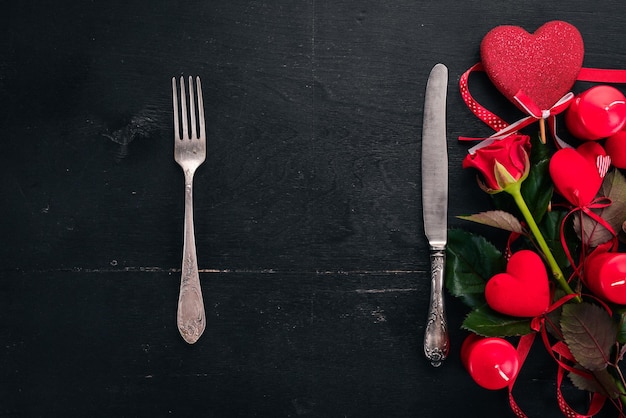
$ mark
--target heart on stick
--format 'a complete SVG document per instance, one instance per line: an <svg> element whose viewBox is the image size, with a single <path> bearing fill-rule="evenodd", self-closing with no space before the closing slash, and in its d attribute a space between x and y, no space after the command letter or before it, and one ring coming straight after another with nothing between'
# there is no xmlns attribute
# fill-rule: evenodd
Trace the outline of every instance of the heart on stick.
<svg viewBox="0 0 626 418"><path fill-rule="evenodd" d="M588 205L596 196L602 184L603 180L602 172L599 170L598 162L606 161L606 154L601 146L595 142L589 142L582 145L577 149L569 148L564 148L556 152L551 159L549 165L549 171L557 192L573 205L577 207L582 207Z"/></svg>
<svg viewBox="0 0 626 418"><path fill-rule="evenodd" d="M488 32L482 40L480 48L481 60L486 73L496 88L510 101L519 106L514 97L521 92L543 111L549 109L570 90L577 78L583 63L584 47L582 38L578 30L572 25L563 21L551 21L543 25L532 34L520 27L507 25L499 26Z"/></svg>
<svg viewBox="0 0 626 418"><path fill-rule="evenodd" d="M519 317L535 317L544 313L550 305L550 290L547 272L542 260L535 252L528 250L522 250L513 254L507 264L506 272L497 274L486 283L485 294L488 305L494 310L503 314Z"/></svg>

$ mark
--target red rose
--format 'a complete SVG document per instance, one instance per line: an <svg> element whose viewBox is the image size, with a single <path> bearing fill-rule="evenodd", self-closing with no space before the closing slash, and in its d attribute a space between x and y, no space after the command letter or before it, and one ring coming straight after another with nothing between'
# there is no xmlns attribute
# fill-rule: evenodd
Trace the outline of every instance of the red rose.
<svg viewBox="0 0 626 418"><path fill-rule="evenodd" d="M479 149L473 154L468 154L463 161L463 168L473 167L479 170L483 176L484 182L479 180L479 184L483 190L489 193L496 193L502 191L512 184L518 183L524 180L528 175L530 168L529 156L531 147L530 141L530 137L526 135L512 134L500 140L496 140L492 143L484 147Z"/></svg>

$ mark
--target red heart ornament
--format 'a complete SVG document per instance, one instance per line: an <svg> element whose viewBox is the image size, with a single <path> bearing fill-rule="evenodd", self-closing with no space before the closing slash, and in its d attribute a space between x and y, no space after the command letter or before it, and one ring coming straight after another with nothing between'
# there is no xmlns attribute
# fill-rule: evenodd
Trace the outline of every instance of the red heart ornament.
<svg viewBox="0 0 626 418"><path fill-rule="evenodd" d="M585 142L576 148L576 151L582 155L590 164L596 165L597 161L597 157L602 156L606 156L607 154L605 150L600 143L596 142Z"/></svg>
<svg viewBox="0 0 626 418"><path fill-rule="evenodd" d="M551 21L543 25L532 34L517 26L499 26L489 31L483 39L480 48L481 59L486 73L497 89L508 99L519 106L513 97L521 92L543 110L550 108L570 90L577 78L583 63L584 47L582 38L578 30L571 24L561 21Z"/></svg>
<svg viewBox="0 0 626 418"><path fill-rule="evenodd" d="M549 171L555 187L556 191L560 194L573 205L577 207L582 207L588 205L596 196L602 184L603 179L597 165L598 161L594 149L603 148L595 142L589 142L580 147L579 150L571 148L565 148L557 151L550 160L549 167Z"/></svg>
<svg viewBox="0 0 626 418"><path fill-rule="evenodd" d="M508 315L519 317L534 317L543 314L548 308L550 304L550 291L547 272L542 260L535 252L528 250L521 250L512 255L507 265L506 272L497 274L486 283L485 294L488 305L495 311Z"/></svg>
<svg viewBox="0 0 626 418"><path fill-rule="evenodd" d="M602 179L610 167L612 161L606 150L600 143L594 141L592 142L586 142L576 148L576 151L582 155L588 162L590 164L596 167L597 173Z"/></svg>

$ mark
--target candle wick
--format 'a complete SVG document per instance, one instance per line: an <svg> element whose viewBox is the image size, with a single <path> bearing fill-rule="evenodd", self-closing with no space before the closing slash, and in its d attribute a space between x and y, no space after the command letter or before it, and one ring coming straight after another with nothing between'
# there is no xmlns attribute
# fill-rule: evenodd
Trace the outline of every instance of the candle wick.
<svg viewBox="0 0 626 418"><path fill-rule="evenodd" d="M508 382L510 379L510 378L505 372L501 370L499 365L496 364L494 367L496 368L499 374L504 380Z"/></svg>
<svg viewBox="0 0 626 418"><path fill-rule="evenodd" d="M622 100L617 100L608 104L608 105L603 109L607 111L612 107L616 105L625 104L626 104L626 102Z"/></svg>

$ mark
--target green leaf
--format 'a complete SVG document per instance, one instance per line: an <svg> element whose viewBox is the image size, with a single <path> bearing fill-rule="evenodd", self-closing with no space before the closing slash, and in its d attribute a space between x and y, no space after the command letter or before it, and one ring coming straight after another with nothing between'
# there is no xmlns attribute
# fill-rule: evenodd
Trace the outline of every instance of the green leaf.
<svg viewBox="0 0 626 418"><path fill-rule="evenodd" d="M505 270L506 264L504 258L497 248L483 237L458 229L450 229L448 235L446 274L446 287L451 294L459 298L470 307L477 307L485 304L484 292L485 284L492 276Z"/></svg>
<svg viewBox="0 0 626 418"><path fill-rule="evenodd" d="M621 316L619 325L618 330L617 341L622 344L626 344L626 313L622 313Z"/></svg>
<svg viewBox="0 0 626 418"><path fill-rule="evenodd" d="M586 369L594 371L605 369L610 359L611 349L615 345L617 336L617 326L607 311L600 307L589 303L572 303L563 306L561 321L561 327L565 341L577 362Z"/></svg>
<svg viewBox="0 0 626 418"><path fill-rule="evenodd" d="M522 219L522 215L515 203L511 195L505 192L499 193L490 195L496 209L506 212L511 213L519 219Z"/></svg>
<svg viewBox="0 0 626 418"><path fill-rule="evenodd" d="M519 220L510 213L498 210L488 211L477 214L464 216L458 216L458 218L478 223L497 228L512 232L523 233L524 230Z"/></svg>
<svg viewBox="0 0 626 418"><path fill-rule="evenodd" d="M600 393L613 399L620 395L620 390L608 369L603 369L591 372L590 373L594 376L590 378L574 373L569 372L568 376L575 387L581 390Z"/></svg>
<svg viewBox="0 0 626 418"><path fill-rule="evenodd" d="M598 197L608 197L611 201L610 206L604 208L592 210L610 225L617 234L620 231L624 222L626 221L626 180L619 170L613 170L606 175L598 193ZM583 220L584 240L589 246L594 247L610 240L613 236L611 232L587 215L583 215ZM579 237L581 236L580 223L579 217L576 217L574 223L575 229Z"/></svg>
<svg viewBox="0 0 626 418"><path fill-rule="evenodd" d="M544 159L533 163L532 167L528 177L522 184L521 191L524 198L536 222L539 223L547 211L553 195L553 184L549 172L549 159Z"/></svg>
<svg viewBox="0 0 626 418"><path fill-rule="evenodd" d="M547 213L546 213L539 227L540 230L559 266L566 267L570 265L569 260L566 255L561 240L560 232L561 230L561 224L567 213L563 211L552 211ZM579 242L574 233L566 234L565 235L566 242L570 251L573 255L578 246ZM572 226L569 223L567 225Z"/></svg>
<svg viewBox="0 0 626 418"><path fill-rule="evenodd" d="M552 150L549 145L541 142L540 134L538 131L536 135L531 136L531 150L530 157L531 163L535 163L542 160L549 159L551 154Z"/></svg>
<svg viewBox="0 0 626 418"><path fill-rule="evenodd" d="M489 337L497 336L501 337L525 335L531 332L531 319L525 318L514 317L501 314L490 309L486 304L475 309L467 315L462 325L463 329L470 331L482 336Z"/></svg>

